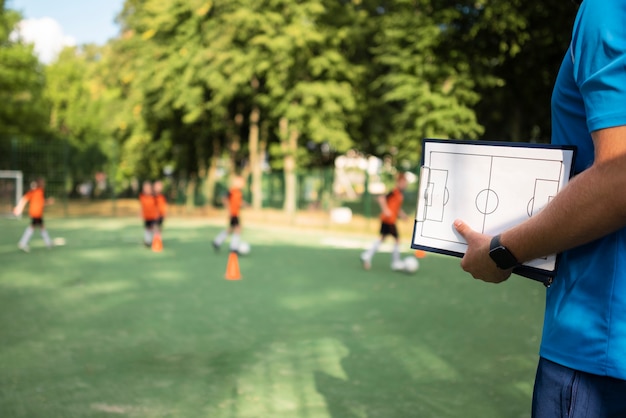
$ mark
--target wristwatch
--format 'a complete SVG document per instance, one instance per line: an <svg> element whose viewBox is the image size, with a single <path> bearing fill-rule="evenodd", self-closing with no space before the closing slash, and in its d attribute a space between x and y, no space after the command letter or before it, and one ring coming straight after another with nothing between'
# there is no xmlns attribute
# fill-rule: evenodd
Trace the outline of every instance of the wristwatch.
<svg viewBox="0 0 626 418"><path fill-rule="evenodd" d="M489 255L496 264L499 269L507 270L519 265L519 263L515 256L511 252L511 251L501 244L500 239L500 235L496 235L491 239Z"/></svg>

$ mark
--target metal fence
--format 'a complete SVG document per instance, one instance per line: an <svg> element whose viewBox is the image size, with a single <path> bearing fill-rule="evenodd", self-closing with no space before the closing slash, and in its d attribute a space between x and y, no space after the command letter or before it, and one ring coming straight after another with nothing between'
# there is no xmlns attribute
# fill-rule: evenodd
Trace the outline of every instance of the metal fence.
<svg viewBox="0 0 626 418"><path fill-rule="evenodd" d="M93 168L98 165L81 162L80 158L97 159L101 156L89 154L89 150L76 150L66 141L56 138L23 139L0 137L0 170L19 170L23 172L24 190L28 190L30 182L41 176L46 179L48 195L54 196L61 205L63 215L70 216L78 212L70 210L73 206L96 201L111 204L104 206L104 215L117 216L117 200L124 198L135 198L139 192L142 179L130 179L121 187L110 182L114 177ZM371 190L373 181L384 184L387 191L393 186L394 170L389 170L376 174L374 179L366 170L356 173L357 181L349 194L338 183L338 176L335 167L298 170L296 191L297 209L301 211L327 211L339 207L347 207L355 214L369 218L378 216L380 211L377 201L377 192ZM221 206L221 197L228 191L227 173L218 179L213 187L207 188L205 178L190 179L174 173L164 177L165 192L170 204L196 208ZM281 209L285 202L285 179L282 171L271 171L262 174L262 209ZM409 214L414 213L417 193L417 182L412 182L406 190L404 209ZM244 197L249 203L252 198L249 178L248 186L244 191ZM209 197L206 190L214 190ZM417 174L417 170L411 168L410 172ZM78 164L83 168L77 171Z"/></svg>

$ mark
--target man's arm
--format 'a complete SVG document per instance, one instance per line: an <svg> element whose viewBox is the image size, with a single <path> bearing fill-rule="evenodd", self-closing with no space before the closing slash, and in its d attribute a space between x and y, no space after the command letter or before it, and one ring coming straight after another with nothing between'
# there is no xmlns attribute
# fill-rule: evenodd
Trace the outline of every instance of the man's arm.
<svg viewBox="0 0 626 418"><path fill-rule="evenodd" d="M626 125L597 131L592 133L595 151L595 158L592 166L578 175L539 213L528 220L506 231L501 234L501 243L509 249L520 262L525 262L544 256L560 252L592 241L626 226L626 174ZM468 242L468 249L461 262L462 268L476 278L491 282L500 282L506 280L512 272L498 269L488 254L491 237L471 230L468 225L459 220L454 225L457 230Z"/></svg>

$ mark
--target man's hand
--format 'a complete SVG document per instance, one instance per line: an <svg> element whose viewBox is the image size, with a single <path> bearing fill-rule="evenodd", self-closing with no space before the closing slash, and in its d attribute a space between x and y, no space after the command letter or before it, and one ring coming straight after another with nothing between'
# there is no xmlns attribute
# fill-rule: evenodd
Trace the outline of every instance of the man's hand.
<svg viewBox="0 0 626 418"><path fill-rule="evenodd" d="M468 245L467 250L461 261L461 266L463 270L471 274L474 278L493 283L499 283L508 279L512 272L512 269L508 270L503 270L499 269L489 255L491 237L477 232L473 230L461 220L455 220L454 225L456 230L466 241Z"/></svg>

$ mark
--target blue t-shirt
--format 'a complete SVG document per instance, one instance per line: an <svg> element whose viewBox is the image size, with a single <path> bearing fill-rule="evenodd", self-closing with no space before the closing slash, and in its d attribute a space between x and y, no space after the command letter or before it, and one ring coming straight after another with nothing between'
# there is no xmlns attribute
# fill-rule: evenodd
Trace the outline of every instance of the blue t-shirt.
<svg viewBox="0 0 626 418"><path fill-rule="evenodd" d="M593 242L565 252L562 256L557 276L547 292L545 320L540 354L545 358L568 367L594 374L626 379L626 228ZM590 133L600 129L626 125L626 0L583 0L573 30L572 41L560 68L552 96L552 143L576 145L578 149L574 172L579 173L590 167L594 158L594 148ZM623 189L615 193L626 193Z"/></svg>

